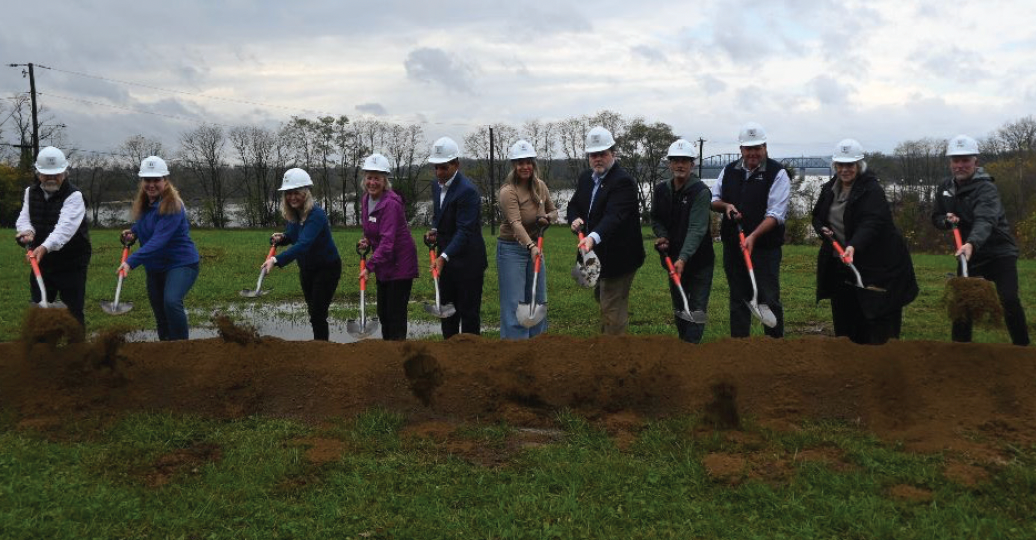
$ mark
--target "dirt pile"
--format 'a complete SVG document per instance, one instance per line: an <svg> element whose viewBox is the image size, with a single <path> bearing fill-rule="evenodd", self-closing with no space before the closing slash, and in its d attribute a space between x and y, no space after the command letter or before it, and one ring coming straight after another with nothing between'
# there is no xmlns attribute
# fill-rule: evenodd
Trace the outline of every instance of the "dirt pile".
<svg viewBox="0 0 1036 540"><path fill-rule="evenodd" d="M948 315L951 321L965 321L970 320L977 324L993 327L1003 327L1003 311L993 282L982 278L955 277L948 280L943 299L946 306Z"/></svg>
<svg viewBox="0 0 1036 540"><path fill-rule="evenodd" d="M0 407L22 421L141 410L168 410L226 419L257 414L313 420L350 416L376 406L407 414L413 423L445 418L451 421L505 421L514 427L553 428L557 411L566 408L594 420L622 417L641 418L700 413L718 428L730 428L747 421L769 427L792 429L805 419L838 419L867 427L886 439L903 440L912 450L972 449L978 441L1036 441L1036 350L1005 345L895 342L880 347L855 345L845 339L811 338L796 340L726 340L697 347L666 337L600 337L585 339L546 335L523 343L461 336L446 342L405 343L370 341L347 345L316 342L289 342L267 337L244 345L215 339L180 342L119 344L110 355L119 359L110 364L85 361L98 346L33 347L28 353L22 343L0 343Z"/></svg>

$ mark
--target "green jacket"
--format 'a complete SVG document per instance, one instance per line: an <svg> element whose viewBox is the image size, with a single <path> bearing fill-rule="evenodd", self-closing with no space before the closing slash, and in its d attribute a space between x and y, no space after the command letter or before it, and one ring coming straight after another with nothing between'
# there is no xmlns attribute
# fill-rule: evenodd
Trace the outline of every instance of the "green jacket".
<svg viewBox="0 0 1036 540"><path fill-rule="evenodd" d="M980 264L984 261L1005 257L1018 257L1019 253L1016 242L1010 230L994 179L980 167L971 179L959 184L951 177L940 184L936 196L932 219L933 223L937 228L945 230L952 228L946 220L946 213L953 213L961 219L958 225L964 243L971 243L974 249L971 261L972 265Z"/></svg>

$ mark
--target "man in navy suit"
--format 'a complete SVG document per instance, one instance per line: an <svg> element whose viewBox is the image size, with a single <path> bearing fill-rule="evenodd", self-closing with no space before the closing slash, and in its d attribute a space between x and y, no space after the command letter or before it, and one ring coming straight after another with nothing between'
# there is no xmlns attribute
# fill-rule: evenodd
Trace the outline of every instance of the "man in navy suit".
<svg viewBox="0 0 1036 540"><path fill-rule="evenodd" d="M567 208L567 219L575 233L583 229L588 233L580 245L585 251L594 250L601 263L601 273L594 293L600 304L602 322L602 332L609 335L624 335L628 322L628 302L630 290L637 270L646 259L640 224L636 182L617 162L614 151L615 141L610 132L602 127L595 127L587 134L586 151L591 169L579 176L576 190Z"/></svg>
<svg viewBox="0 0 1036 540"><path fill-rule="evenodd" d="M443 337L447 339L459 332L480 335L480 311L484 274L488 265L485 244L481 231L481 196L474 184L460 172L459 148L456 142L446 136L435 141L428 162L433 164L436 180L432 185L433 225L426 238L437 246L439 255L433 262L440 276L440 295L443 304L452 302L457 310L455 314L441 321Z"/></svg>

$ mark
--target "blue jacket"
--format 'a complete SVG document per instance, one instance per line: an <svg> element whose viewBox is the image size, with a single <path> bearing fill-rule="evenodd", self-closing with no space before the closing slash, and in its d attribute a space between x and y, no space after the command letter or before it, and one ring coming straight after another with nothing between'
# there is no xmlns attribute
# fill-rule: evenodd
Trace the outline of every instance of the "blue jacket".
<svg viewBox="0 0 1036 540"><path fill-rule="evenodd" d="M326 214L320 206L314 206L303 223L293 222L288 222L284 232L285 240L282 244L293 244L291 248L276 255L277 266L284 267L297 259L300 269L309 269L318 268L326 264L341 259L333 240L329 223Z"/></svg>
<svg viewBox="0 0 1036 540"><path fill-rule="evenodd" d="M158 210L162 199L158 199L147 207L131 229L138 239L141 247L129 256L127 262L132 269L143 264L147 271L166 271L170 269L198 263L200 259L198 251L189 234L189 225L185 208L181 208L180 213L161 215Z"/></svg>
<svg viewBox="0 0 1036 540"><path fill-rule="evenodd" d="M474 184L458 171L440 206L439 202L441 188L438 181L432 180L433 226L437 231L437 245L440 254L445 253L449 259L445 268L450 272L459 275L470 276L482 274L488 265L486 248L481 229L481 197Z"/></svg>

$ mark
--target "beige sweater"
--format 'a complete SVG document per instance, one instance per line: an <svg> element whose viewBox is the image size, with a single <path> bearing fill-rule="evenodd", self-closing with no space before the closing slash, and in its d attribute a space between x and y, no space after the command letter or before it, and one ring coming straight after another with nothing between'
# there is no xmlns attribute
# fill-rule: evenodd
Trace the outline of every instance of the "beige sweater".
<svg viewBox="0 0 1036 540"><path fill-rule="evenodd" d="M538 234L537 216L547 215L552 224L557 220L557 209L551 200L546 184L541 180L534 178L537 197L540 202L536 204L529 189L524 185L516 185L509 181L502 186L499 192L499 205L503 218L503 222L500 227L499 239L507 241L516 241L525 247L534 242L534 235Z"/></svg>

